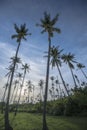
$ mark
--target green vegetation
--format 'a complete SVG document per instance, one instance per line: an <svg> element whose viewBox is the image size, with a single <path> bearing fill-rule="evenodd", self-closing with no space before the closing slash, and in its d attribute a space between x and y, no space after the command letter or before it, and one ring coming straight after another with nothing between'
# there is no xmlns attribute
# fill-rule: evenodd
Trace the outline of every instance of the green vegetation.
<svg viewBox="0 0 87 130"><path fill-rule="evenodd" d="M87 128L87 117L83 118L85 117L64 117L58 116L60 117L52 116L47 116L47 122L49 130L86 130ZM42 128L42 116L40 114L36 115L38 114L21 113L17 114L17 115L13 120L13 114L10 114L10 122L13 127L14 130L41 130ZM4 121L2 115L0 115L0 130L4 130L4 123L3 125Z"/></svg>

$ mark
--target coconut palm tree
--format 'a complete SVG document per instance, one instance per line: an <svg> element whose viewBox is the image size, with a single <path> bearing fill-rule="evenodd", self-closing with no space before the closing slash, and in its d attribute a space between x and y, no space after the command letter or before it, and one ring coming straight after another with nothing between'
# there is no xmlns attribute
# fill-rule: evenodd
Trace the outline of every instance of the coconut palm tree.
<svg viewBox="0 0 87 130"><path fill-rule="evenodd" d="M41 24L37 24L37 26L39 26L43 28L44 29L40 32L43 34L45 32L47 32L48 36L48 44L49 42L48 47L48 53L47 66L46 77L45 92L44 101L43 116L43 130L48 130L46 120L46 111L47 97L48 88L49 74L49 70L50 56L51 41L51 39L54 35L54 32L60 33L60 29L55 27L56 21L57 23L58 17L60 15L57 14L52 20L50 14L47 14L47 12L44 13L44 18L40 20Z"/></svg>
<svg viewBox="0 0 87 130"><path fill-rule="evenodd" d="M38 84L40 87L40 101L43 101L43 96L44 98L43 91L44 80L41 79Z"/></svg>
<svg viewBox="0 0 87 130"><path fill-rule="evenodd" d="M16 51L15 58L15 59L17 59L19 50L21 43L22 39L26 40L26 36L31 34L28 34L28 29L26 29L26 24L24 24L19 27L15 24L14 25L14 29L15 27L16 34L12 35L12 39L15 39L13 38L17 39L18 46ZM9 103L11 88L13 79L16 65L16 60L15 61L13 65L13 70L12 71L10 80L9 85L7 98L5 112L5 130L10 130L9 117L8 110L9 112Z"/></svg>
<svg viewBox="0 0 87 130"><path fill-rule="evenodd" d="M22 83L20 86L20 91L17 104L16 106L15 115L16 117L18 106L20 101L22 90L24 83L25 77L27 72L29 72L30 68L30 66L26 63L24 64L22 64L22 68L20 68L24 71Z"/></svg>
<svg viewBox="0 0 87 130"><path fill-rule="evenodd" d="M84 67L85 69L85 66L83 64L79 63L78 62L77 66L81 71L86 79L87 79L87 77L83 70Z"/></svg>
<svg viewBox="0 0 87 130"><path fill-rule="evenodd" d="M19 72L18 74L17 72L16 78L17 76L19 83L18 81L18 85L16 89L15 95L13 100L13 104L14 103L17 96L18 88L18 87L23 76L23 74Z"/></svg>
<svg viewBox="0 0 87 130"><path fill-rule="evenodd" d="M35 85L32 84L33 94L33 104L35 100L34 101L35 98L34 97Z"/></svg>
<svg viewBox="0 0 87 130"><path fill-rule="evenodd" d="M55 96L54 85L54 76L51 76L50 79L52 82L52 88L53 96L53 100L55 100Z"/></svg>
<svg viewBox="0 0 87 130"><path fill-rule="evenodd" d="M10 103L13 101L11 100L15 101L13 100L15 89L16 91L17 84L20 82L17 80L14 81L14 86L12 96L11 94L11 99Z"/></svg>
<svg viewBox="0 0 87 130"><path fill-rule="evenodd" d="M50 53L51 57L51 61L52 67L58 66L57 67L58 71L61 79L64 87L69 97L69 94L64 80L60 69L61 65L61 52L64 50L59 50L59 46L57 47L53 46L52 48L51 46L51 52Z"/></svg>
<svg viewBox="0 0 87 130"><path fill-rule="evenodd" d="M72 75L75 87L76 89L77 87L77 86L73 72L74 67L73 63L78 63L74 60L75 58L74 54L69 53L67 54L63 54L62 56L62 60L67 64L68 64L69 67Z"/></svg>
<svg viewBox="0 0 87 130"><path fill-rule="evenodd" d="M5 102L6 92L7 94L7 89L9 85L8 82L7 82L3 88L5 88L4 93L2 97L2 102L1 113L3 113L3 107Z"/></svg>
<svg viewBox="0 0 87 130"><path fill-rule="evenodd" d="M61 90L60 83L58 79L58 75L57 78L55 81L56 86L56 90L58 94L58 98L61 97Z"/></svg>
<svg viewBox="0 0 87 130"><path fill-rule="evenodd" d="M74 76L79 86L80 88L81 86L80 81L77 75L75 74Z"/></svg>
<svg viewBox="0 0 87 130"><path fill-rule="evenodd" d="M30 79L28 82L27 80L27 85L26 85L28 88L28 101L27 101L29 104L30 100L30 92L32 92L32 85Z"/></svg>
<svg viewBox="0 0 87 130"><path fill-rule="evenodd" d="M49 89L49 93L51 97L51 101L52 99L52 95L53 97L52 92L52 91L53 90Z"/></svg>

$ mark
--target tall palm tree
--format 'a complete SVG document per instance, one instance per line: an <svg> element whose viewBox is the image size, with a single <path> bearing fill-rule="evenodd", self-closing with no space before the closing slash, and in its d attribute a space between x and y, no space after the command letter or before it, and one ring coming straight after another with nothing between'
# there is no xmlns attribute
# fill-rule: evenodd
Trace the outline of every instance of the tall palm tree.
<svg viewBox="0 0 87 130"><path fill-rule="evenodd" d="M22 90L24 83L26 73L29 72L30 68L30 66L26 63L23 65L22 63L22 68L20 68L24 71L22 83L20 86L20 91L17 104L15 112L15 116L16 116L18 107L20 101Z"/></svg>
<svg viewBox="0 0 87 130"><path fill-rule="evenodd" d="M15 24L14 25L14 29L15 27L16 34L12 35L12 39L16 38L17 40L18 46L16 51L15 58L16 59L17 59L19 50L21 43L22 39L26 40L26 36L31 34L28 34L28 29L26 29L26 24L24 24L19 27ZM11 75L10 82L9 83L8 94L6 103L5 114L5 130L9 130L10 129L9 118L9 113L8 115L9 107L9 103L11 88L14 75L15 68L16 64L16 60L15 61L13 65L13 69Z"/></svg>
<svg viewBox="0 0 87 130"><path fill-rule="evenodd" d="M7 82L3 88L5 88L2 98L2 104L1 109L1 113L3 113L3 109L5 101L6 93L7 93L7 89L9 85L8 82Z"/></svg>
<svg viewBox="0 0 87 130"><path fill-rule="evenodd" d="M40 101L43 101L43 95L44 97L43 93L43 90L44 80L41 79L38 84L40 87Z"/></svg>
<svg viewBox="0 0 87 130"><path fill-rule="evenodd" d="M8 73L4 76L7 77L7 82L5 86L5 89L2 100L2 111L1 111L3 114L3 103L7 94L6 93L8 89L7 89L9 86L9 81L13 68L13 66L11 65L7 68L6 68L8 71Z"/></svg>
<svg viewBox="0 0 87 130"><path fill-rule="evenodd" d="M58 75L56 81L55 79L56 86L56 90L58 94L58 98L61 97L61 90L60 83L58 79Z"/></svg>
<svg viewBox="0 0 87 130"><path fill-rule="evenodd" d="M11 97L10 103L13 103L11 102L15 100L13 100L14 95L17 85L19 82L20 81L16 80L14 82L14 86L13 91Z"/></svg>
<svg viewBox="0 0 87 130"><path fill-rule="evenodd" d="M60 69L61 65L61 52L64 50L59 50L59 46L57 47L53 46L52 48L51 46L51 52L50 53L51 57L51 61L52 67L58 66L57 67L58 71L61 79L64 87L69 97L69 94L64 80Z"/></svg>
<svg viewBox="0 0 87 130"><path fill-rule="evenodd" d="M52 93L52 90L50 89L49 88L49 93L51 97L51 101L53 97Z"/></svg>
<svg viewBox="0 0 87 130"><path fill-rule="evenodd" d="M32 84L33 93L33 104L35 100L34 99L35 99L34 94L35 89L35 85Z"/></svg>
<svg viewBox="0 0 87 130"><path fill-rule="evenodd" d="M78 62L77 66L81 71L86 79L87 79L87 77L83 70L84 67L85 69L85 66L83 64L79 63Z"/></svg>
<svg viewBox="0 0 87 130"><path fill-rule="evenodd" d="M69 53L67 54L63 54L62 56L62 60L67 64L68 64L69 67L71 72L74 83L76 89L77 87L77 86L73 72L74 67L73 63L76 63L75 59L74 61L75 57L74 54Z"/></svg>
<svg viewBox="0 0 87 130"><path fill-rule="evenodd" d="M80 81L77 75L74 75L75 78L79 86L80 88L81 86Z"/></svg>
<svg viewBox="0 0 87 130"><path fill-rule="evenodd" d="M30 93L32 90L32 85L30 79L28 82L27 80L27 85L26 85L28 88L28 104L30 101Z"/></svg>
<svg viewBox="0 0 87 130"><path fill-rule="evenodd" d="M23 76L23 74L19 72L20 73L17 73L16 77L17 77L19 82L18 83L18 87ZM13 101L13 103L14 103L17 96L18 88L17 86L15 94Z"/></svg>
<svg viewBox="0 0 87 130"><path fill-rule="evenodd" d="M48 130L46 120L46 111L47 97L48 88L49 74L49 70L50 56L51 41L51 39L54 35L54 32L60 33L60 29L55 27L56 21L57 23L58 17L60 15L57 14L52 20L50 14L47 14L47 12L44 13L44 18L40 20L41 24L37 24L37 26L39 26L43 28L44 29L40 32L43 34L45 32L47 32L48 36L48 44L49 42L48 47L48 53L47 66L46 77L45 92L44 101L43 116L43 130Z"/></svg>
<svg viewBox="0 0 87 130"><path fill-rule="evenodd" d="M54 86L54 76L51 76L50 79L52 82L52 87L53 97L53 101L55 99L55 95Z"/></svg>

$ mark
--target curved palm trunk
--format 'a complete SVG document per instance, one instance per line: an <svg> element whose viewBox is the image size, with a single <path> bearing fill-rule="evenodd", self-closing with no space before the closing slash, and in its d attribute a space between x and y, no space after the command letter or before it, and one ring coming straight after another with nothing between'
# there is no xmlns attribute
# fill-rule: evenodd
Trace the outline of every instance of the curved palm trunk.
<svg viewBox="0 0 87 130"><path fill-rule="evenodd" d="M16 87L17 83L14 87L12 95L10 100L10 104L12 102L14 94Z"/></svg>
<svg viewBox="0 0 87 130"><path fill-rule="evenodd" d="M14 63L13 70L11 74L11 77L8 89L7 99L6 103L5 112L5 130L10 130L9 117L9 102L11 90L11 88L13 80L14 74L16 64L16 60ZM20 42L19 42L15 56L16 59L17 57L20 45Z"/></svg>
<svg viewBox="0 0 87 130"><path fill-rule="evenodd" d="M80 80L79 81L78 77L75 77L76 80L79 86L80 87L81 87Z"/></svg>
<svg viewBox="0 0 87 130"><path fill-rule="evenodd" d="M75 87L76 89L77 87L77 86L74 76L73 72L71 67L69 66L73 79Z"/></svg>
<svg viewBox="0 0 87 130"><path fill-rule="evenodd" d="M49 43L48 50L48 54L47 67L46 78L45 91L44 100L43 113L43 130L48 130L46 119L46 112L47 98L48 87L49 77L49 71L50 65L49 67L50 61L50 53L51 43L51 39L48 33L48 39Z"/></svg>
<svg viewBox="0 0 87 130"><path fill-rule="evenodd" d="M5 98L7 89L8 85L7 87L9 80L10 76L9 74L7 81L5 89L2 100L2 104L1 113L3 113L3 108L4 104L5 100L4 102Z"/></svg>
<svg viewBox="0 0 87 130"><path fill-rule="evenodd" d="M87 80L87 77L83 70L80 68L82 73L83 73L84 76Z"/></svg>
<svg viewBox="0 0 87 130"><path fill-rule="evenodd" d="M57 99L59 99L59 91L58 84L56 82L57 94L58 94Z"/></svg>
<svg viewBox="0 0 87 130"><path fill-rule="evenodd" d="M33 104L34 102L34 85L33 87Z"/></svg>
<svg viewBox="0 0 87 130"><path fill-rule="evenodd" d="M13 103L14 103L17 96L18 88L18 86L17 86L15 94L13 101Z"/></svg>
<svg viewBox="0 0 87 130"><path fill-rule="evenodd" d="M18 101L16 106L15 115L16 116L19 104L21 96L21 94L24 83L25 76L26 72L24 70L24 74L21 87L20 90Z"/></svg>
<svg viewBox="0 0 87 130"><path fill-rule="evenodd" d="M68 91L65 83L62 76L60 69L58 65L58 63L56 63L57 67L58 70L62 81L64 87L66 91L68 96L69 96L69 92Z"/></svg>
<svg viewBox="0 0 87 130"><path fill-rule="evenodd" d="M30 101L30 89L28 87L28 104Z"/></svg>

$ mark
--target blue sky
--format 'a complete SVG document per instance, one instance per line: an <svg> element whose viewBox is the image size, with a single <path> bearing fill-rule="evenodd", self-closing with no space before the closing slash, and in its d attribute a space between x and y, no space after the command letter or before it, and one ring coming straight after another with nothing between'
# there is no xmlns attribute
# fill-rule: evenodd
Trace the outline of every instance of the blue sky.
<svg viewBox="0 0 87 130"><path fill-rule="evenodd" d="M21 58L23 62L27 62L31 67L31 71L27 79L31 79L34 84L38 84L39 79L45 79L46 67L46 58L42 57L44 56L44 52L47 51L48 42L47 41L47 35L45 34L40 34L41 30L41 28L35 26L35 24L40 22L40 19L44 17L43 16L44 11L46 11L51 14L52 18L58 13L59 13L59 19L56 25L57 28L58 26L61 30L61 34L55 34L53 39L52 37L52 44L57 45L55 46L59 45L61 49L64 49L64 53L66 53L70 52L75 54L76 58L77 61L83 63L86 67L87 65L87 0L0 0L0 84L1 92L5 81L4 76L7 72L5 68L9 65L9 58L15 54L15 52L17 45L16 41L11 39L11 35L15 33L15 31L13 25L15 23L19 25L25 23L27 27L32 34L32 35L27 37L27 42L23 41L20 48L19 55ZM69 69L65 66L61 68L65 79L68 83L69 80L72 84L72 78L70 75ZM54 75L57 76L57 74L56 69L52 70L50 75ZM79 73L80 78L83 79L83 76Z"/></svg>

